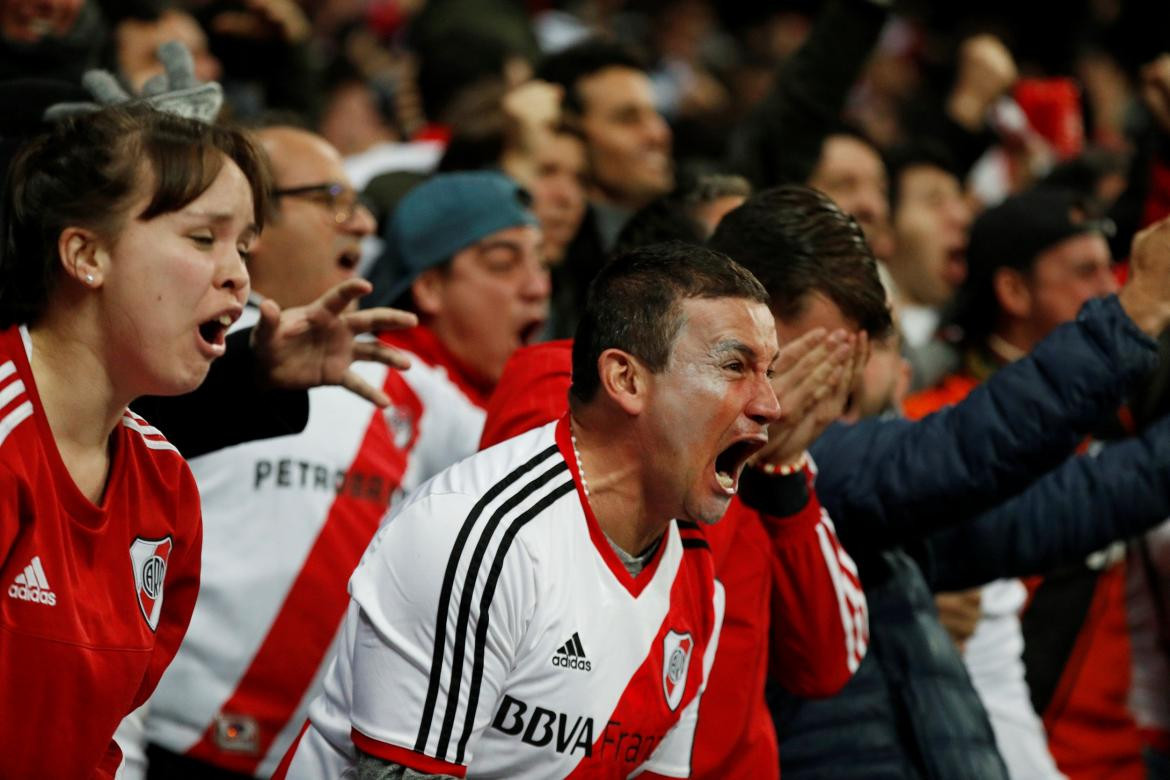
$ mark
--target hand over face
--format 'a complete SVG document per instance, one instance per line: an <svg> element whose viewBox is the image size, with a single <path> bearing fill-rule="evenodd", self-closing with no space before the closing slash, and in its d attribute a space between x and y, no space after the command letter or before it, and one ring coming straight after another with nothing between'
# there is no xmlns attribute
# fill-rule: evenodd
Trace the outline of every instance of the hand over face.
<svg viewBox="0 0 1170 780"><path fill-rule="evenodd" d="M843 415L868 351L868 343L864 332L858 335L839 330L830 334L818 327L781 348L772 383L781 407L781 421L769 425L769 442L751 462L780 465L793 463L827 426Z"/></svg>

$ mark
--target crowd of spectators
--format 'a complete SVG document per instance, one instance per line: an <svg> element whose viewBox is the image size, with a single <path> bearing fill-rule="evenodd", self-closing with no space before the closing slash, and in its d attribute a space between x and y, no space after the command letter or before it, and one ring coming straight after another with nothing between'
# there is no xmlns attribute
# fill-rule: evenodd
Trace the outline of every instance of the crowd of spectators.
<svg viewBox="0 0 1170 780"><path fill-rule="evenodd" d="M431 502L435 475L516 434L569 418L566 464L614 575L635 593L678 545L709 550L722 629L695 639L712 648L692 710L666 692L671 727L660 752L598 740L577 771L594 771L609 750L650 777L1150 778L1170 775L1170 370L1170 4L1116 0L931 4L916 0L533 2L498 0L0 0L0 219L0 491L42 472L7 465L39 458L87 512L112 505L127 461L177 449L189 465L144 487L156 514L172 492L200 496L166 524L134 531L133 576L154 652L129 692L99 687L116 744L88 735L98 776L173 778L314 777L348 761L362 780L519 771L474 749L507 737L573 757L572 716L524 706L498 679L500 702L460 701L457 666L449 720L468 719L457 753L428 731L443 652L402 640L373 589L391 590L431 557L368 546L403 508ZM635 534L611 517L659 503L607 494L635 471L667 476L702 449L708 386L682 371L675 430L642 416L643 376L604 357L681 310L678 345L697 337L711 298L767 304L780 349L773 371L747 337L744 382L767 368L771 389L727 390L768 442L722 444L713 473L736 497L718 528ZM33 505L0 495L0 714L18 711L45 673L11 686L47 631L23 616L69 591L33 529ZM366 663L391 656L423 675L426 715L360 707ZM220 263L202 300L189 246L165 253L167 279L138 286L127 270L174 237L159 226L195 215L219 214L191 240ZM189 299L210 370L175 367L165 339ZM1 737L0 776L35 776L34 723ZM100 410L67 400L70 369L99 388ZM448 603L451 585L438 570L433 595L403 588L402 605ZM544 637L580 661L603 656L576 633ZM373 714L418 728L418 742L359 719ZM167 605L143 579L156 558L167 572ZM529 655L497 652L492 634L486 661L525 670ZM413 688L385 674L372 686L405 697ZM491 613L521 637L524 619ZM43 440L17 427L32 414ZM648 375L675 376L666 356Z"/></svg>

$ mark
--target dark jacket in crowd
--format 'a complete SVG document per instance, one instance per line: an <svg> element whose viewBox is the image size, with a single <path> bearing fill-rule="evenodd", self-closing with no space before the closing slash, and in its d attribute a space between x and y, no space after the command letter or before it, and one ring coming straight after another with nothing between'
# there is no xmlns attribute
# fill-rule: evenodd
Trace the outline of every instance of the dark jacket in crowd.
<svg viewBox="0 0 1170 780"><path fill-rule="evenodd" d="M274 389L265 386L263 369L249 343L252 329L248 328L228 335L226 353L212 363L207 378L195 391L181 396L167 397L150 396L139 398L131 404L132 409L161 431L186 459L245 442L298 433L304 430L308 422L309 404L307 391Z"/></svg>
<svg viewBox="0 0 1170 780"><path fill-rule="evenodd" d="M1170 423L1161 422L1142 437L1107 449L1093 462L1067 454L1154 367L1155 343L1138 330L1113 298L1087 303L1077 321L1058 328L1031 355L1004 368L960 404L918 421L872 419L852 425L833 425L810 450L819 468L816 485L822 504L833 518L842 543L856 562L869 604L871 645L858 673L838 696L821 700L803 700L778 690L770 691L785 777L946 778L994 778L1007 776L986 715L955 646L938 622L931 591L973 586L1001 577L1040 572L1155 524L1170 508Z"/></svg>

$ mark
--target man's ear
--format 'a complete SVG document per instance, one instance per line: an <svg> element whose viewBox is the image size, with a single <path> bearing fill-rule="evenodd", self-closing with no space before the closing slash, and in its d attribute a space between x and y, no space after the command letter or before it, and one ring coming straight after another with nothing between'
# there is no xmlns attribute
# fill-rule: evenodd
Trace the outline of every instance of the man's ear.
<svg viewBox="0 0 1170 780"><path fill-rule="evenodd" d="M993 289L998 304L1002 312L1014 318L1021 319L1029 317L1032 306L1032 296L1026 279L1020 271L1010 268L999 268L994 273L992 281Z"/></svg>
<svg viewBox="0 0 1170 780"><path fill-rule="evenodd" d="M627 414L633 416L639 415L646 405L648 388L648 372L643 364L630 354L619 349L611 348L602 352L598 359L598 370L602 391Z"/></svg>
<svg viewBox="0 0 1170 780"><path fill-rule="evenodd" d="M67 227L61 233L58 239L58 256L66 275L74 279L85 287L96 289L102 285L109 265L109 255L100 238L94 231L79 227Z"/></svg>
<svg viewBox="0 0 1170 780"><path fill-rule="evenodd" d="M437 268L431 268L421 273L413 282L411 288L418 313L431 317L439 315L443 307L443 299L442 292L444 283L443 272Z"/></svg>

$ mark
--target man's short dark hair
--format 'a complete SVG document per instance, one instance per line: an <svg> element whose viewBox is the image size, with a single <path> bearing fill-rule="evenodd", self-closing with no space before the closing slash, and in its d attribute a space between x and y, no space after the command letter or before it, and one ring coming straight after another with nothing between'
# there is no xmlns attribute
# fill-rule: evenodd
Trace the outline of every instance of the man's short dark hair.
<svg viewBox="0 0 1170 780"><path fill-rule="evenodd" d="M769 295L771 309L778 319L789 322L799 317L808 305L810 294L821 293L838 307L842 314L875 338L882 338L893 326L884 289L878 275L877 264L858 224L822 193L804 186L786 185L756 193L723 218L709 242L710 247L731 257L759 279Z"/></svg>
<svg viewBox="0 0 1170 780"><path fill-rule="evenodd" d="M600 271L590 285L585 310L578 325L573 346L571 399L581 402L591 402L600 387L598 360L604 350L615 348L633 355L655 374L667 368L674 342L683 324L682 301L688 299L738 298L768 304L765 288L747 270L724 255L704 247L678 242L671 242L643 247L617 256Z"/></svg>
<svg viewBox="0 0 1170 780"><path fill-rule="evenodd" d="M634 50L622 44L602 38L591 38L546 58L541 63L537 71L538 78L563 87L564 91L563 108L570 113L581 115L584 111L584 104L578 89L580 80L610 67L623 67L645 72L646 65L642 57Z"/></svg>
<svg viewBox="0 0 1170 780"><path fill-rule="evenodd" d="M417 42L415 46L418 58L416 81L424 115L428 121L438 123L446 122L446 112L461 92L492 76L502 77L506 63L510 57L519 55L500 40L490 35L460 29L450 31L442 36Z"/></svg>
<svg viewBox="0 0 1170 780"><path fill-rule="evenodd" d="M701 246L705 243L703 226L687 213L686 208L676 199L669 195L660 197L636 212L622 228L615 243L614 253L619 254L657 243L676 241Z"/></svg>
<svg viewBox="0 0 1170 780"><path fill-rule="evenodd" d="M884 156L889 182L889 201L891 213L897 210L902 189L901 176L909 170L921 167L938 169L956 178L961 179L958 162L948 148L935 140L921 139L900 144L888 151Z"/></svg>
<svg viewBox="0 0 1170 780"><path fill-rule="evenodd" d="M701 245L706 243L709 230L695 215L698 209L721 198L736 196L746 198L751 194L751 185L746 179L738 175L710 172L698 172L684 168L677 173L675 189L669 194L661 196L636 212L627 222L620 232L615 244L614 253L624 252L646 245L675 240Z"/></svg>
<svg viewBox="0 0 1170 780"><path fill-rule="evenodd" d="M796 154L783 155L779 160L780 170L774 178L777 183L788 184L808 184L824 159L828 143L837 138L850 139L868 148L880 159L882 154L877 144L860 126L846 120L838 120L832 122L820 142L816 155Z"/></svg>

